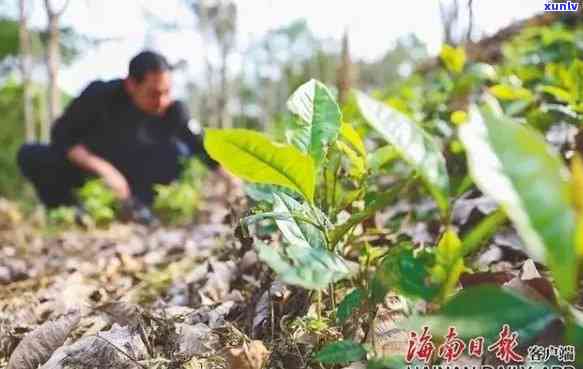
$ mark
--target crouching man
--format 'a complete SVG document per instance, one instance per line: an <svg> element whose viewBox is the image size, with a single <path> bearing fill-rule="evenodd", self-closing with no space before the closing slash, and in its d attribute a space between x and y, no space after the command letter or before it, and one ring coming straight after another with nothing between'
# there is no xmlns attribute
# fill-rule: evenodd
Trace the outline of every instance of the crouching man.
<svg viewBox="0 0 583 369"><path fill-rule="evenodd" d="M215 170L218 164L208 157L203 147L202 136L193 133L188 126L190 118L185 104L171 99L171 66L163 56L146 50L130 60L128 78L104 82L96 81L89 84L79 97L75 98L53 125L50 145L26 144L20 149L17 160L23 175L32 182L40 199L48 208L75 204L75 189L81 186L91 176L98 176L108 185L125 208L130 208L135 220L148 224L153 218L148 208L154 200L154 184L168 184L179 176L181 168L181 157L195 155Z"/></svg>

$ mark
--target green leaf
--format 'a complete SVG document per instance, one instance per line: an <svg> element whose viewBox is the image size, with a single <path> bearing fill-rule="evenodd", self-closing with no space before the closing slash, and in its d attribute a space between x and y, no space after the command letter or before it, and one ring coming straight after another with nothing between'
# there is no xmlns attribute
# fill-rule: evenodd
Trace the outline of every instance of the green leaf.
<svg viewBox="0 0 583 369"><path fill-rule="evenodd" d="M481 112L473 107L471 122L460 127L459 134L467 152L470 172L477 186L485 193L497 201L508 214L524 242L529 255L537 261L547 263L552 271L557 286L564 298L568 299L574 295L576 289L577 259L574 243L575 227L575 214L571 204L568 171L559 156L555 153L538 132L515 122L486 108Z"/></svg>
<svg viewBox="0 0 583 369"><path fill-rule="evenodd" d="M273 142L261 133L243 129L227 129L223 130L207 129L205 133L204 146L209 155L232 173L246 180L259 183L279 185L296 191L303 195L309 202L313 202L315 187L315 174L313 158L304 154L294 147Z"/></svg>
<svg viewBox="0 0 583 369"><path fill-rule="evenodd" d="M550 86L546 85L548 86L541 86L540 89L541 91L549 94L559 101L567 103L572 103L570 102L574 101L574 96L573 96L567 91L559 87L554 86Z"/></svg>
<svg viewBox="0 0 583 369"><path fill-rule="evenodd" d="M310 154L314 160L316 167L320 165L326 154L329 144L337 139L340 128L341 120L341 113L339 107L332 94L325 85L316 80L312 79L298 88L287 101L287 106L290 111L298 116L300 119L296 120L297 126L292 129L290 135L291 141L296 144L302 150Z"/></svg>
<svg viewBox="0 0 583 369"><path fill-rule="evenodd" d="M532 93L529 90L522 87L498 84L489 88L490 93L496 97L501 100L511 101L520 100L531 100L533 97Z"/></svg>
<svg viewBox="0 0 583 369"><path fill-rule="evenodd" d="M341 257L322 248L317 248L301 245L290 245L289 247L279 248L271 247L257 240L256 246L259 258L274 270L282 281L288 284L300 286L307 289L324 289L330 284L348 277L353 274L347 261Z"/></svg>
<svg viewBox="0 0 583 369"><path fill-rule="evenodd" d="M444 301L454 290L459 280L460 275L465 269L463 257L463 251L462 244L454 229L448 228L443 235L435 249L435 264L431 270L431 278L432 282L441 285L440 295L441 301Z"/></svg>
<svg viewBox="0 0 583 369"><path fill-rule="evenodd" d="M366 150L362 139L356 130L350 124L346 123L342 123L340 130L341 137L347 142L358 152L361 157L366 157Z"/></svg>
<svg viewBox="0 0 583 369"><path fill-rule="evenodd" d="M455 48L449 45L444 44L441 52L440 57L442 61L448 70L453 73L458 74L462 72L466 61L466 54L464 49L460 47Z"/></svg>
<svg viewBox="0 0 583 369"><path fill-rule="evenodd" d="M394 147L390 145L386 145L369 154L367 159L368 165L372 170L376 172L380 171L382 167L393 161L399 157L399 153Z"/></svg>
<svg viewBox="0 0 583 369"><path fill-rule="evenodd" d="M478 250L481 245L483 244L493 236L507 220L507 216L502 210L498 209L480 221L463 239L463 252L464 256L469 255Z"/></svg>
<svg viewBox="0 0 583 369"><path fill-rule="evenodd" d="M273 197L274 203L273 210L277 213L288 214L289 216L284 219L280 218L275 220L278 227L283 234L286 241L291 244L314 247L326 247L325 237L321 230L317 228L314 224L319 224L322 220L315 217L307 206L301 204L289 196L282 193L278 194L274 192ZM312 225L306 222L299 221L297 217L295 219L293 214L300 214L308 220L312 221Z"/></svg>
<svg viewBox="0 0 583 369"><path fill-rule="evenodd" d="M496 337L504 324L508 324L511 330L518 332L521 345L536 337L550 322L558 317L550 307L527 299L504 289L494 286L480 286L463 290L444 305L436 315L412 317L403 323L406 329L420 331L422 326L429 326L433 337L446 336L449 327L455 327L462 339L484 336L489 342Z"/></svg>
<svg viewBox="0 0 583 369"><path fill-rule="evenodd" d="M412 247L408 245L392 248L384 258L373 279L373 282L375 286L372 297L373 301L378 302L382 302L387 292L391 289L393 289L404 295L415 298L422 298L427 300L431 300L439 293L439 287L428 284L429 276L429 268L433 264L432 255L425 253L414 254Z"/></svg>
<svg viewBox="0 0 583 369"><path fill-rule="evenodd" d="M352 341L346 340L326 344L315 356L315 360L327 364L339 364L360 361L366 357L366 351L362 345Z"/></svg>
<svg viewBox="0 0 583 369"><path fill-rule="evenodd" d="M356 288L351 292L347 295L346 295L342 301L338 306L337 313L337 319L340 324L344 324L345 321L349 318L353 311L359 308L363 302L366 296L366 292L361 288Z"/></svg>
<svg viewBox="0 0 583 369"><path fill-rule="evenodd" d="M449 182L445 160L436 142L421 128L401 113L369 97L361 92L357 92L357 100L361 111L366 121L388 141L399 153L403 158L417 170L427 185L441 210L446 213L448 208Z"/></svg>
<svg viewBox="0 0 583 369"><path fill-rule="evenodd" d="M258 202L266 202L272 205L273 201L273 193L285 193L289 195L295 194L297 192L292 191L287 188L275 185L255 183L246 183L244 189L245 193L252 199Z"/></svg>
<svg viewBox="0 0 583 369"><path fill-rule="evenodd" d="M335 144L338 150L345 155L349 162L349 166L348 171L349 176L357 180L361 180L366 173L366 162L365 157L359 156L355 150L354 150L348 145L341 141L336 141Z"/></svg>

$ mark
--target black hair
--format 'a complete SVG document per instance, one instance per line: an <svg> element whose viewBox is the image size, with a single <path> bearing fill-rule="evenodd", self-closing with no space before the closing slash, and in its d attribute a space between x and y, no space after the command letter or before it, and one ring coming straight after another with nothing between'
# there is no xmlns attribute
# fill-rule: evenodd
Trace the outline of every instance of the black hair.
<svg viewBox="0 0 583 369"><path fill-rule="evenodd" d="M166 58L160 54L150 51L142 51L131 59L129 66L129 77L139 83L143 81L147 72L159 72L168 71L172 69Z"/></svg>

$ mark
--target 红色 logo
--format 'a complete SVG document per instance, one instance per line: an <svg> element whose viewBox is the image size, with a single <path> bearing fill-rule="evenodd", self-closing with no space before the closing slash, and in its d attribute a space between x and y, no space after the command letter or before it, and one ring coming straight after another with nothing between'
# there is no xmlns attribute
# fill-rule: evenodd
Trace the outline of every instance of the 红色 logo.
<svg viewBox="0 0 583 369"><path fill-rule="evenodd" d="M579 3L574 1L558 2L550 2L550 1L545 4L545 6L544 10L547 12L577 12L579 9Z"/></svg>

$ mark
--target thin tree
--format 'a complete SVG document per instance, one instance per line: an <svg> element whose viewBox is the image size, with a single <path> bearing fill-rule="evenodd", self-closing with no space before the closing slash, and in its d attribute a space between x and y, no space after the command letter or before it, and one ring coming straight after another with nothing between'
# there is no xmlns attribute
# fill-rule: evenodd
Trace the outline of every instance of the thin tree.
<svg viewBox="0 0 583 369"><path fill-rule="evenodd" d="M44 3L48 21L48 39L46 57L46 61L49 81L48 92L48 122L43 125L42 136L42 140L48 140L49 132L49 124L56 119L61 110L60 91L59 93L58 82L59 69L61 62L60 37L60 29L59 24L62 16L69 4L70 0L66 0L59 10L51 2L51 0L44 0Z"/></svg>
<svg viewBox="0 0 583 369"><path fill-rule="evenodd" d="M472 41L472 36L474 25L474 17L473 0L468 0L467 6L468 10L468 26L466 38L466 43L471 43Z"/></svg>
<svg viewBox="0 0 583 369"><path fill-rule="evenodd" d="M342 40L342 44L340 65L338 69L337 76L337 80L338 98L340 105L346 103L350 90L352 87L353 78L352 63L350 53L349 43L348 30L345 30Z"/></svg>
<svg viewBox="0 0 583 369"><path fill-rule="evenodd" d="M19 37L20 69L22 78L23 100L23 111L25 126L25 138L26 142L33 142L36 138L34 120L33 102L31 84L32 62L32 47L30 33L28 27L28 22L31 10L30 7L30 1L24 0L19 0Z"/></svg>
<svg viewBox="0 0 583 369"><path fill-rule="evenodd" d="M447 5L445 1L440 1L439 4L440 13L444 34L444 42L451 45L456 45L457 43L455 37L455 29L457 24L459 20L459 5L458 0L454 0L451 5Z"/></svg>

